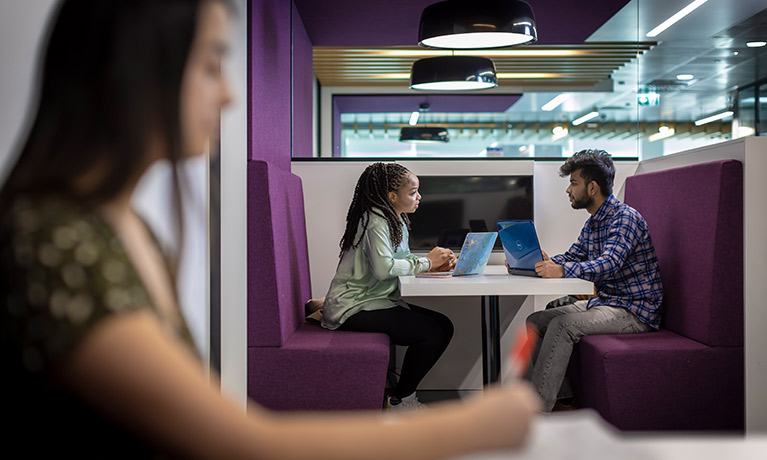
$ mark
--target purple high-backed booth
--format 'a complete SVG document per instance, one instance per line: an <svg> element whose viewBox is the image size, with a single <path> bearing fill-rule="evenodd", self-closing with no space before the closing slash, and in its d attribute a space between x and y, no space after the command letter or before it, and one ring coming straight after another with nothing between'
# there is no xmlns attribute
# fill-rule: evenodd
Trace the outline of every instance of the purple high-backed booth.
<svg viewBox="0 0 767 460"><path fill-rule="evenodd" d="M573 390L581 406L594 408L609 422L622 430L744 430L743 268L743 171L741 162L728 160L701 164L634 176L627 179L625 187L625 202L638 210L646 219L659 261L664 293L661 331L642 334L585 336L575 347L568 372Z"/></svg>
<svg viewBox="0 0 767 460"><path fill-rule="evenodd" d="M326 410L381 409L389 360L389 338L384 334L364 333L326 330L317 325L304 322L304 304L311 296L302 186L300 178L270 163L250 160L248 167L248 396L268 408L279 410Z"/></svg>

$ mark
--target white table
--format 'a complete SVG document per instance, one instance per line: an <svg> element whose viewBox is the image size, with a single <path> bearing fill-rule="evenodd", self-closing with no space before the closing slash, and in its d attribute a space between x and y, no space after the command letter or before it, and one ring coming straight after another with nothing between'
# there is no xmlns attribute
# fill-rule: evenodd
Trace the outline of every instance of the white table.
<svg viewBox="0 0 767 460"><path fill-rule="evenodd" d="M767 458L767 433L747 436L713 433L644 432L640 433L620 432L608 424L592 409L582 409L577 411L555 413L538 416L534 421L527 443L521 449L504 451L474 453L458 457L451 460L568 460L575 459L610 460L618 458L622 460L719 460L723 459L760 460Z"/></svg>
<svg viewBox="0 0 767 460"><path fill-rule="evenodd" d="M593 284L587 281L571 278L546 279L525 276L509 275L503 265L488 265L483 274L444 278L417 278L413 276L400 276L401 294L406 296L480 296L482 309L483 359L483 380L485 384L498 381L500 373L501 360L500 347L500 321L498 305L500 296L557 295L588 295L594 292Z"/></svg>

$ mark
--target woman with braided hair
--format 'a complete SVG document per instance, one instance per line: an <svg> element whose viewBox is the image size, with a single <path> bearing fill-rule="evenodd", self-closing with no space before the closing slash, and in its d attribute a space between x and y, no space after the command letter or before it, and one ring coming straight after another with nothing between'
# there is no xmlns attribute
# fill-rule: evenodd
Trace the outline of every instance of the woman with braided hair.
<svg viewBox="0 0 767 460"><path fill-rule="evenodd" d="M421 196L418 192L419 180L414 174L398 163L378 163L369 165L358 180L346 220L346 228L340 244L341 248L340 261L326 297L323 312L322 325L329 329L386 333L396 345L409 346L403 361L400 379L388 398L388 407L394 409L422 407L415 394L418 384L437 361L447 347L453 335L453 326L450 320L440 313L405 303L400 294L398 277L428 271L447 271L455 265L456 257L450 249L435 247L423 258L410 253L408 242L408 214L417 211Z"/></svg>

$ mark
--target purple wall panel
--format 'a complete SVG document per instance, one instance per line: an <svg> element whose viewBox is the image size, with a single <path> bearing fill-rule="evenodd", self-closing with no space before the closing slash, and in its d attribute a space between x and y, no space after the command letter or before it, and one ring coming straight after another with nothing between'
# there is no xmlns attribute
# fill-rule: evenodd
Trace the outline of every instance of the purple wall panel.
<svg viewBox="0 0 767 460"><path fill-rule="evenodd" d="M283 0L261 0L251 2L249 38L250 57L249 68L249 148L248 159L253 160L262 160L279 166L286 171L290 171L290 105L291 95L290 66L291 2Z"/></svg>
<svg viewBox="0 0 767 460"><path fill-rule="evenodd" d="M250 161L248 168L248 346L282 346L304 320L303 304L310 298L310 279L302 187L300 178L277 166L263 161Z"/></svg>
<svg viewBox="0 0 767 460"><path fill-rule="evenodd" d="M313 63L312 44L297 11L293 5L293 146L292 151L294 157L312 157L312 126L313 118L312 105L314 79L313 74Z"/></svg>

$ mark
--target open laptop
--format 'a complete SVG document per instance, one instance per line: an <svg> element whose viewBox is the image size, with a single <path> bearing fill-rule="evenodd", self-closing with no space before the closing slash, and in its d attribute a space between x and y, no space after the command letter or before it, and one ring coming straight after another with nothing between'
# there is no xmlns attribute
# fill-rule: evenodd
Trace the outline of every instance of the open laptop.
<svg viewBox="0 0 767 460"><path fill-rule="evenodd" d="M430 272L417 274L416 277L435 278L478 274L482 273L489 259L498 234L495 232L471 232L466 235L455 268L450 272Z"/></svg>
<svg viewBox="0 0 767 460"><path fill-rule="evenodd" d="M504 251L510 274L528 276L539 276L535 271L534 267L536 263L543 260L543 256L535 229L533 221L529 220L501 220L497 222L498 231Z"/></svg>

